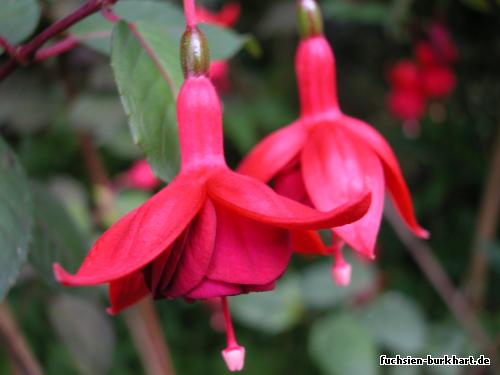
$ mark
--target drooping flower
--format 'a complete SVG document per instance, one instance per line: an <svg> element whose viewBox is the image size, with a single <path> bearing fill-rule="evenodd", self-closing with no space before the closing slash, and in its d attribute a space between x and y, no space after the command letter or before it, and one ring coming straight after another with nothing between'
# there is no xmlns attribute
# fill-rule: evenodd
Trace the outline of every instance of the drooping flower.
<svg viewBox="0 0 500 375"><path fill-rule="evenodd" d="M221 27L229 28L235 25L239 18L241 9L239 3L231 3L224 5L220 11L216 13L208 10L202 7L197 7L196 12L197 21L201 23L212 24ZM228 76L229 72L229 65L227 61L223 60L215 60L210 65L209 76L219 93L225 93L229 91L231 86Z"/></svg>
<svg viewBox="0 0 500 375"><path fill-rule="evenodd" d="M146 160L142 159L135 162L124 174L120 180L120 183L128 187L134 188L136 189L150 191L156 188L160 184L160 180L155 176L149 164Z"/></svg>
<svg viewBox="0 0 500 375"><path fill-rule="evenodd" d="M274 180L275 191L304 203L309 203L321 210L328 210L357 195L368 186L372 192L372 201L368 213L361 219L351 224L332 229L334 243L326 248L314 232L294 232L294 248L299 252L327 254L335 256L334 277L343 284L348 276L340 249L343 240L358 252L369 258L373 258L376 239L381 220L384 201L384 191L388 191L401 217L414 234L426 238L429 234L417 223L410 194L395 156L389 145L373 127L360 120L341 113L337 99L334 58L332 50L322 33L322 25L319 7L314 0L299 0L299 22L302 38L297 50L295 63L300 99L300 116L297 121L271 134L257 145L242 162L238 171L266 182Z"/></svg>
<svg viewBox="0 0 500 375"><path fill-rule="evenodd" d="M54 269L57 280L62 284L75 286L109 284L110 313L118 313L151 293L155 299L170 299L181 297L190 300L222 297L228 338L228 348L222 352L230 370L239 370L243 365L244 349L236 344L225 297L242 293L272 290L275 282L284 272L290 257L290 231L323 228L347 224L360 218L368 210L371 194L365 191L327 212L320 212L279 195L263 183L247 176L240 175L230 170L224 161L221 104L214 88L207 76L209 63L206 40L191 16L181 44L185 80L177 100L177 115L181 153L181 171L173 181L141 206L119 220L98 239L75 275L69 274L56 263Z"/></svg>

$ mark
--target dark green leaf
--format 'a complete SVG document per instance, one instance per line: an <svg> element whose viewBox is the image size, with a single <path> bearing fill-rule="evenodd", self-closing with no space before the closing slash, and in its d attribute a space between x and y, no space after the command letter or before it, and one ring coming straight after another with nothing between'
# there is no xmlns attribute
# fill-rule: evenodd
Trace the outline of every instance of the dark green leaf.
<svg viewBox="0 0 500 375"><path fill-rule="evenodd" d="M379 362L377 350L374 342L370 335L366 332L358 321L352 316L345 313L333 314L315 322L312 327L309 338L309 350L312 358L325 375L374 375L379 374Z"/></svg>
<svg viewBox="0 0 500 375"><path fill-rule="evenodd" d="M326 17L330 16L338 20L350 21L379 24L385 21L389 8L387 5L373 2L367 2L359 3L346 0L337 0L328 2L323 6L323 10Z"/></svg>
<svg viewBox="0 0 500 375"><path fill-rule="evenodd" d="M43 279L50 284L56 285L52 269L53 262L59 263L67 270L74 272L84 257L88 247L85 239L61 202L52 194L39 184L32 184L35 223L34 228L30 254L30 262Z"/></svg>
<svg viewBox="0 0 500 375"><path fill-rule="evenodd" d="M29 243L31 238L32 222L32 203L28 181L22 168L13 152L4 141L0 137L0 258L0 301L4 298L10 288L15 282L21 268L27 258Z"/></svg>
<svg viewBox="0 0 500 375"><path fill-rule="evenodd" d="M109 318L105 313L103 308L92 303L87 300L67 295L59 295L51 301L49 308L49 314L50 320L57 333L69 351L73 356L82 374L87 375L104 375L109 371L113 363L113 355L115 344L115 336Z"/></svg>
<svg viewBox="0 0 500 375"><path fill-rule="evenodd" d="M117 84L128 119L134 141L142 149L152 168L159 178L168 181L177 173L179 165L179 149L177 132L175 100L182 78L178 52L178 42L171 39L163 33L159 33L156 27L144 24L137 24L137 31L132 31L126 23L121 22L116 26L113 36L112 63Z"/></svg>
<svg viewBox="0 0 500 375"><path fill-rule="evenodd" d="M40 15L40 11L39 2L36 0L0 0L0 35L12 44L16 44L23 41L26 38L33 32L39 21ZM0 54L3 50L0 46Z"/></svg>

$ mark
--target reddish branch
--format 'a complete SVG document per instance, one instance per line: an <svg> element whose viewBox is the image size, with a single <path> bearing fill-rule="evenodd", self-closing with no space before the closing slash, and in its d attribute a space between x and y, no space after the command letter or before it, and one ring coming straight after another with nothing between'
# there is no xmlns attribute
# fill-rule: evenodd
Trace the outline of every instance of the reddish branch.
<svg viewBox="0 0 500 375"><path fill-rule="evenodd" d="M479 320L463 295L460 290L455 287L440 263L436 258L431 248L423 241L413 236L406 228L399 218L393 206L388 204L385 213L388 220L403 243L408 251L457 320L469 334L481 347L489 355L495 366L498 366L497 357L497 350L495 344L489 336L484 330Z"/></svg>
<svg viewBox="0 0 500 375"><path fill-rule="evenodd" d="M486 289L488 269L488 245L494 240L499 221L500 209L500 131L495 144L490 168L481 202L477 223L476 232L472 248L472 257L468 277L465 286L465 292L470 302L477 311L483 306Z"/></svg>
<svg viewBox="0 0 500 375"><path fill-rule="evenodd" d="M41 367L29 348L26 341L17 324L8 306L5 302L0 305L0 347L5 348L8 352L13 366L20 374L29 375L42 375L43 373Z"/></svg>
<svg viewBox="0 0 500 375"><path fill-rule="evenodd" d="M0 67L0 82L4 79L20 65L26 65L34 61L49 57L65 51L75 46L77 42L76 38L68 38L47 48L42 54L37 57L37 53L47 41L58 35L85 18L114 4L117 0L88 0L86 3L69 15L53 24L25 44L17 47L11 46L4 38L0 39L0 44L10 56L9 60Z"/></svg>

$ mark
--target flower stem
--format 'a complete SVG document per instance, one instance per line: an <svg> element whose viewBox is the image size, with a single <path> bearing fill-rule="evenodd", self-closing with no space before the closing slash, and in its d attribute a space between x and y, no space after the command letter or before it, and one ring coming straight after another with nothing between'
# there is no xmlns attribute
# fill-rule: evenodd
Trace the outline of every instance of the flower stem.
<svg viewBox="0 0 500 375"><path fill-rule="evenodd" d="M468 304L462 293L454 286L446 272L434 255L433 251L427 243L413 236L401 221L392 204L388 201L386 205L385 215L395 231L397 235L413 258L457 320L482 349L489 354L492 361L495 365L497 355L495 344L483 328L480 322Z"/></svg>
<svg viewBox="0 0 500 375"><path fill-rule="evenodd" d="M184 5L184 11L186 23L186 26L189 28L196 26L196 11L195 0L185 0L183 1Z"/></svg>
<svg viewBox="0 0 500 375"><path fill-rule="evenodd" d="M138 305L124 313L126 323L132 335L136 348L140 355L147 375L175 375L168 347L161 333L161 327L152 300L148 298L136 304Z"/></svg>
<svg viewBox="0 0 500 375"><path fill-rule="evenodd" d="M83 19L113 4L119 0L88 0L82 6L69 15L56 22L34 37L27 43L21 46L9 48L10 59L0 67L0 82L14 71L20 64L27 65L36 58L36 52L42 48L47 41L66 30Z"/></svg>
<svg viewBox="0 0 500 375"><path fill-rule="evenodd" d="M464 290L468 299L475 310L480 310L484 302L484 298L488 268L487 246L494 240L497 226L499 221L500 207L500 133L499 131L494 148L493 156L480 206L475 235L472 247L472 257L468 274L468 278L465 282Z"/></svg>
<svg viewBox="0 0 500 375"><path fill-rule="evenodd" d="M228 304L227 297L221 297L221 301L224 317L226 331L227 339L227 346L230 348L236 345L237 345L236 337L234 331L234 329L230 315Z"/></svg>
<svg viewBox="0 0 500 375"><path fill-rule="evenodd" d="M13 367L19 371L19 373L26 375L42 375L43 373L41 367L28 346L25 339L16 322L9 307L6 302L0 303L0 341L3 345L2 346L9 352L12 362Z"/></svg>

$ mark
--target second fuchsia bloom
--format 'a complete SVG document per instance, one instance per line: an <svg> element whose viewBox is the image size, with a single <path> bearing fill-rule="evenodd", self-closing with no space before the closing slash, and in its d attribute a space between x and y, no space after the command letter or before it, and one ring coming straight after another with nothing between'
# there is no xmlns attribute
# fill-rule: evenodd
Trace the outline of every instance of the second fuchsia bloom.
<svg viewBox="0 0 500 375"><path fill-rule="evenodd" d="M294 232L294 245L297 251L324 254L330 253L337 258L333 276L340 284L344 284L350 275L340 252L343 241L368 258L374 258L374 248L381 221L384 202L384 194L387 189L402 218L415 235L426 239L429 233L417 223L410 194L401 172L398 162L388 143L374 128L360 120L344 114L340 110L337 99L334 56L331 48L323 35L319 8L314 0L299 0L299 19L301 23L302 39L297 50L295 63L300 99L301 114L297 121L271 134L256 146L238 167L240 172L267 182L274 180L276 190L284 195L322 210L332 209L342 202L351 200L368 187L372 192L372 202L368 213L361 219L349 225L333 228L334 244L327 250L317 236L310 232Z"/></svg>

